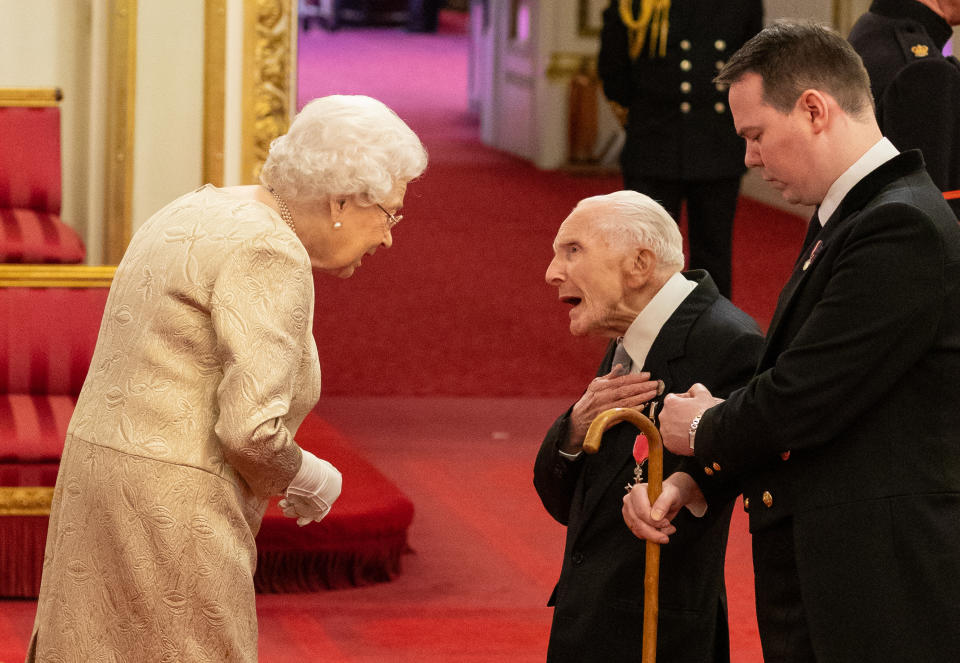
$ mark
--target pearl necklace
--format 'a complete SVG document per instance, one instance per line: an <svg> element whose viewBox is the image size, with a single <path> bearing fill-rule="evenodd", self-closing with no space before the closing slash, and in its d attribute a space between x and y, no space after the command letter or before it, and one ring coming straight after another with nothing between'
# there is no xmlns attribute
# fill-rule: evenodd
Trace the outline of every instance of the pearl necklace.
<svg viewBox="0 0 960 663"><path fill-rule="evenodd" d="M268 191L272 194L278 206L282 220L287 224L294 233L296 233L295 226L291 213L285 202L276 192L272 187L267 187Z"/></svg>

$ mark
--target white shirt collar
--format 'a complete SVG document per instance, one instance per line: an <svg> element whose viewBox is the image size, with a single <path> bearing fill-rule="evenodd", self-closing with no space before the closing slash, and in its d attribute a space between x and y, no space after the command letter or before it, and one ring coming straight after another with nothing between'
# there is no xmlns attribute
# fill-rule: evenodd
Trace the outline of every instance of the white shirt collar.
<svg viewBox="0 0 960 663"><path fill-rule="evenodd" d="M884 136L842 174L830 187L819 208L818 217L821 225L823 227L839 206L843 199L855 185L880 166L899 154L899 150Z"/></svg>
<svg viewBox="0 0 960 663"><path fill-rule="evenodd" d="M623 344L632 361L631 373L639 373L643 368L648 352L663 326L689 294L696 288L697 283L689 280L677 271L667 281L638 315L631 324L624 336Z"/></svg>

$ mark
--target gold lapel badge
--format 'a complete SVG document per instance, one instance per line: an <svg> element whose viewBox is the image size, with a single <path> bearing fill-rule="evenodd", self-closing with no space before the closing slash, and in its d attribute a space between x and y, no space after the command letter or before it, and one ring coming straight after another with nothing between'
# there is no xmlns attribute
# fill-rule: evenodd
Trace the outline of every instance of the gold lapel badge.
<svg viewBox="0 0 960 663"><path fill-rule="evenodd" d="M915 57L919 58L928 57L929 48L926 44L917 44L909 48Z"/></svg>

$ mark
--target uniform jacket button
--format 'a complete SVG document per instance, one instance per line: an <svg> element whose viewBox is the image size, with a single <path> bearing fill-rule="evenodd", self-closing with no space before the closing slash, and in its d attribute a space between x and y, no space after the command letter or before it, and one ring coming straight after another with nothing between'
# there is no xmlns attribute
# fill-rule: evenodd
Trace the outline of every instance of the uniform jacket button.
<svg viewBox="0 0 960 663"><path fill-rule="evenodd" d="M709 476L713 476L714 472L712 468L708 466L705 466L703 470L705 474Z"/></svg>
<svg viewBox="0 0 960 663"><path fill-rule="evenodd" d="M743 505L744 511L749 511L750 499L745 497L743 501Z"/></svg>
<svg viewBox="0 0 960 663"><path fill-rule="evenodd" d="M680 85L680 89L682 93L688 93L691 91L692 87L691 83L688 81L683 81Z"/></svg>
<svg viewBox="0 0 960 663"><path fill-rule="evenodd" d="M715 462L712 465L713 469L717 472L721 471L721 467L719 463Z"/></svg>
<svg viewBox="0 0 960 663"><path fill-rule="evenodd" d="M714 42L715 49L719 51L721 51L725 50L726 46L726 42L721 39L719 39Z"/></svg>
<svg viewBox="0 0 960 663"><path fill-rule="evenodd" d="M762 495L762 500L765 506L769 508L772 507L773 502L773 498L772 494L768 491L764 491Z"/></svg>
<svg viewBox="0 0 960 663"><path fill-rule="evenodd" d="M692 68L692 64L689 60L685 59L680 62L680 66L681 70L686 71L690 71Z"/></svg>
<svg viewBox="0 0 960 663"><path fill-rule="evenodd" d="M688 102L682 102L680 105L680 111L685 114L690 112L691 108L691 104Z"/></svg>
<svg viewBox="0 0 960 663"><path fill-rule="evenodd" d="M714 109L716 113L721 114L725 112L726 108L725 104L722 102L716 102L714 105Z"/></svg>
<svg viewBox="0 0 960 663"><path fill-rule="evenodd" d="M715 67L718 71L722 69L725 65L725 61L719 60L715 62Z"/></svg>
<svg viewBox="0 0 960 663"><path fill-rule="evenodd" d="M680 41L680 48L684 51L689 51L691 47L691 43L689 40L685 39Z"/></svg>

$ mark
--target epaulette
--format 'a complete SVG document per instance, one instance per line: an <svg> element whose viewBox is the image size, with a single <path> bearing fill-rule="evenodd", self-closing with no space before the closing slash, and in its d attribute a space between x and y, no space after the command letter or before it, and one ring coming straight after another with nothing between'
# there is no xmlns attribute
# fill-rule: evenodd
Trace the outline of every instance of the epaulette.
<svg viewBox="0 0 960 663"><path fill-rule="evenodd" d="M942 54L925 29L917 23L910 22L897 26L894 30L902 50L905 64L930 57L937 58L942 57Z"/></svg>

